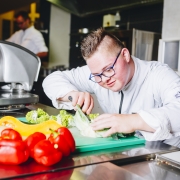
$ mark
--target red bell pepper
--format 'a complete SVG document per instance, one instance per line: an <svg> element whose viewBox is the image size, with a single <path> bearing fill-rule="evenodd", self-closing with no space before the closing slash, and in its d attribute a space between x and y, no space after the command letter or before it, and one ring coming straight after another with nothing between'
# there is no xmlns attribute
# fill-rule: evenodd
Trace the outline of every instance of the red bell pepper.
<svg viewBox="0 0 180 180"><path fill-rule="evenodd" d="M73 152L75 151L75 142L74 138L71 133L69 129L65 127L61 127L57 129L57 132L61 134L61 135L65 135L64 136L66 140L66 141L70 147L72 153Z"/></svg>
<svg viewBox="0 0 180 180"><path fill-rule="evenodd" d="M1 133L1 139L9 139L18 140L22 140L22 138L20 134L20 133L15 130L10 128L8 128L4 129Z"/></svg>
<svg viewBox="0 0 180 180"><path fill-rule="evenodd" d="M58 149L62 152L64 156L68 156L70 153L75 151L75 141L71 133L68 128L62 127L59 128L55 131L51 130L52 132L48 139L48 140L56 146L57 146Z"/></svg>
<svg viewBox="0 0 180 180"><path fill-rule="evenodd" d="M49 140L42 140L38 142L34 147L34 157L35 161L46 166L49 166L54 164L60 161L62 157L62 153L57 149L54 146Z"/></svg>
<svg viewBox="0 0 180 180"><path fill-rule="evenodd" d="M25 139L25 143L26 143L28 147L30 152L30 155L33 159L34 155L34 146L40 141L46 139L46 137L43 133L39 132L36 132L32 134Z"/></svg>
<svg viewBox="0 0 180 180"><path fill-rule="evenodd" d="M62 152L63 156L69 156L71 152L70 146L68 145L64 136L59 134L60 133L58 133L54 131L53 130L49 138L48 139L53 145L54 143L54 147L55 147L60 151Z"/></svg>
<svg viewBox="0 0 180 180"><path fill-rule="evenodd" d="M22 138L18 132L12 129L5 129L1 132L0 145L0 163L5 164L15 165L20 164L24 162L28 159L29 155L29 151L27 147L25 142L21 140L23 139Z"/></svg>

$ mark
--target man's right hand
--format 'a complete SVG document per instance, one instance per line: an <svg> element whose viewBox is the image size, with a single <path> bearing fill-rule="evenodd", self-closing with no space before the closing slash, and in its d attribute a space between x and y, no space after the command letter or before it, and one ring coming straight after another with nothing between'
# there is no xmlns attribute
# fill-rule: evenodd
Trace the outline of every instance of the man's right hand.
<svg viewBox="0 0 180 180"><path fill-rule="evenodd" d="M81 107L83 112L87 114L90 114L94 106L94 100L90 93L86 92L71 91L62 98L59 100L64 101L71 101L67 98L70 96L72 97L72 106L74 106L75 107L77 103L80 107Z"/></svg>

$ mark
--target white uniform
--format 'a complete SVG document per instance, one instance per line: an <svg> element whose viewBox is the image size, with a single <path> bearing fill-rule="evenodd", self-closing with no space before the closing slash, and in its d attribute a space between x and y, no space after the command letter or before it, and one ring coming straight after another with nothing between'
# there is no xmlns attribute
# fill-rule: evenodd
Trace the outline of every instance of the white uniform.
<svg viewBox="0 0 180 180"><path fill-rule="evenodd" d="M30 27L24 31L25 30L20 30L16 32L8 39L6 41L12 42L22 46L26 48L36 54L40 52L48 52L48 48L46 46L42 35L39 31L34 28L34 26L32 26Z"/></svg>
<svg viewBox="0 0 180 180"><path fill-rule="evenodd" d="M135 64L135 73L132 79L128 85L123 89L124 97L121 114L125 114L138 113L143 119L147 124L156 130L154 133L139 131L142 133L146 140L153 141L169 139L175 137L180 136L180 77L171 69L166 65L159 62L153 61L143 61L136 58L132 57ZM70 71L66 71L62 72L58 71L51 74L44 80L43 85L44 90L48 97L52 100L53 104L56 108L61 108L68 109L72 108L71 103L69 102L61 102L56 100L57 98L62 97L72 90L85 91L89 92L96 95L99 103L104 112L109 113L118 113L120 103L121 93L112 91L104 88L93 82L89 80L90 69L85 65L84 67L73 69Z"/></svg>

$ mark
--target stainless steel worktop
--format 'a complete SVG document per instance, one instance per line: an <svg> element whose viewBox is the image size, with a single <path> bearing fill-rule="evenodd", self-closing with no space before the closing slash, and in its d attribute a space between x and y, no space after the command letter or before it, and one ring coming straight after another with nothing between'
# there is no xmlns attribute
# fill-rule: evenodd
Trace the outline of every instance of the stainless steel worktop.
<svg viewBox="0 0 180 180"><path fill-rule="evenodd" d="M180 179L180 172L175 169L170 168L166 168L166 166L158 165L155 161L155 154L160 154L179 150L178 148L167 145L157 141L158 142L146 142L145 144L122 147L110 149L106 149L97 151L86 152L79 154L72 154L71 156L64 158L58 163L52 166L48 167L37 164L34 160L30 159L25 163L21 165L17 166L12 166L0 165L0 179L34 179L73 179L77 180L86 179L122 179L126 180L137 179L149 179L153 180L158 179L167 179L172 180ZM42 108L50 114L56 115L59 110L40 104L32 105L27 108L31 109ZM20 112L25 114L27 110L23 111ZM17 114L18 117L18 111Z"/></svg>

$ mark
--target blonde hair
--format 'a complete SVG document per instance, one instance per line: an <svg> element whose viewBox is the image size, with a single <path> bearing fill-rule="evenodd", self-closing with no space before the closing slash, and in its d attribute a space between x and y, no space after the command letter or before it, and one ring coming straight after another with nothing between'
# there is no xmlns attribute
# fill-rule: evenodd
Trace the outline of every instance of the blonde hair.
<svg viewBox="0 0 180 180"><path fill-rule="evenodd" d="M94 31L93 31L84 38L81 43L81 53L84 59L86 60L91 57L94 53L96 51L97 51L101 44L104 47L102 48L107 48L111 47L112 48L117 47L121 49L124 48L124 45L117 37L103 29L104 28L100 28Z"/></svg>

